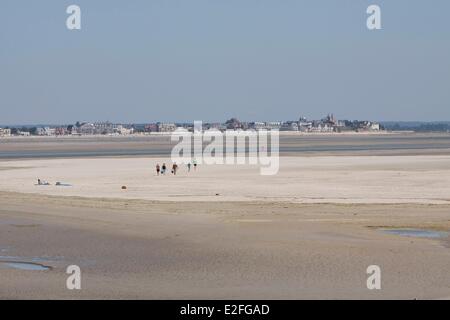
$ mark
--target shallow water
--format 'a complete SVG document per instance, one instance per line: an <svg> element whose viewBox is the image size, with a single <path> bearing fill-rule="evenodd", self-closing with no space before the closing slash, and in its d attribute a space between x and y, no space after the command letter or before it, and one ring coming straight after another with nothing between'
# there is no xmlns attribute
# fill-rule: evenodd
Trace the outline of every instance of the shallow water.
<svg viewBox="0 0 450 320"><path fill-rule="evenodd" d="M2 261L4 262L0 262L0 266L14 269L32 271L46 271L51 269L50 267L43 265L35 263L19 262L10 262Z"/></svg>
<svg viewBox="0 0 450 320"><path fill-rule="evenodd" d="M61 260L61 258L43 257L28 257L26 258L17 256L7 255L0 255L0 269L11 269L33 271L43 271L50 270L53 268L44 264L53 261ZM0 250L0 253L8 252L10 248Z"/></svg>
<svg viewBox="0 0 450 320"><path fill-rule="evenodd" d="M8 148L0 148L0 159L31 158L62 158L85 157L114 156L137 156L141 155L152 156L170 156L175 143L170 141L170 135L165 136L121 137L106 137L102 136L90 137L63 138L59 140L33 137L28 139L0 139L0 143L11 147ZM450 135L445 133L437 133L435 134L424 134L352 135L280 135L279 153L330 153L334 152L351 154L357 151L369 151L373 152L382 151L402 151L411 150L415 153L419 150L450 150ZM39 141L42 148L37 149L33 146ZM67 146L64 148L58 148L57 143ZM71 148L72 144L76 144L77 148Z"/></svg>
<svg viewBox="0 0 450 320"><path fill-rule="evenodd" d="M431 239L443 238L447 237L449 235L447 232L443 232L431 230L419 229L383 229L382 231L385 233L403 236L409 237L426 238L433 238Z"/></svg>

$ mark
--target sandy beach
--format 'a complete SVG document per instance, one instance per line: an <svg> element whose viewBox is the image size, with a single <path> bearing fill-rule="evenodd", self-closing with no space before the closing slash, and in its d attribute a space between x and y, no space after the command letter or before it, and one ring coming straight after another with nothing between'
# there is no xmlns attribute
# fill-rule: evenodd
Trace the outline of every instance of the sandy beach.
<svg viewBox="0 0 450 320"><path fill-rule="evenodd" d="M166 158L133 157L17 160L0 162L0 264L12 261L39 263L52 269L45 271L25 271L0 266L1 279L0 298L63 299L91 298L96 299L124 298L129 299L213 299L321 299L446 299L450 297L450 237L418 238L387 234L383 230L393 228L411 228L448 232L450 228L450 156L355 156L281 157L279 175L262 177L257 166L200 165L196 171L187 172L186 166L181 166L177 176L156 176L154 169L156 163L171 162ZM66 267L74 264L80 266L82 273L82 291L66 290ZM368 290L366 286L366 267L378 264L382 270L382 290ZM35 186L38 178L51 182L50 186ZM54 186L57 181L71 186Z"/></svg>
<svg viewBox="0 0 450 320"><path fill-rule="evenodd" d="M329 156L325 157L281 157L279 174L271 176L262 176L258 165L200 165L196 171L188 172L186 165L181 165L177 175L156 176L155 167L157 163L171 165L170 158L145 158L139 157L34 160L0 162L0 191L43 194L49 195L103 198L138 199L157 201L261 201L293 203L389 203L450 204L450 156ZM37 186L37 178L50 182L52 186ZM57 181L71 186L54 186ZM127 190L122 190L121 186L126 186Z"/></svg>

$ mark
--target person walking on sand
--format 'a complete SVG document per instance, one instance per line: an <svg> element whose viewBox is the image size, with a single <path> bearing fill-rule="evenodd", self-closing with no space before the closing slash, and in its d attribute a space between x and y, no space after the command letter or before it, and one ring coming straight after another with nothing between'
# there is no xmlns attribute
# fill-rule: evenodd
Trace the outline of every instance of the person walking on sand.
<svg viewBox="0 0 450 320"><path fill-rule="evenodd" d="M172 172L175 176L178 168L178 165L175 163L174 162L172 168Z"/></svg>
<svg viewBox="0 0 450 320"><path fill-rule="evenodd" d="M197 162L195 158L193 161L194 171L196 171L197 166Z"/></svg>
<svg viewBox="0 0 450 320"><path fill-rule="evenodd" d="M165 175L165 172L167 168L165 163L163 163L161 173L163 175Z"/></svg>
<svg viewBox="0 0 450 320"><path fill-rule="evenodd" d="M158 177L160 174L160 166L158 163L156 166L156 170Z"/></svg>
<svg viewBox="0 0 450 320"><path fill-rule="evenodd" d="M188 171L189 173L191 169L191 163L190 161L187 165Z"/></svg>

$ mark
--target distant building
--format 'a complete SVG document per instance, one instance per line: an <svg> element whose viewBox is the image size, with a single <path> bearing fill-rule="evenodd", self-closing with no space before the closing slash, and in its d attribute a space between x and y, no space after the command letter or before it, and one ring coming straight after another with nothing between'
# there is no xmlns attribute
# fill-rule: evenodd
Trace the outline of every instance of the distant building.
<svg viewBox="0 0 450 320"><path fill-rule="evenodd" d="M333 125L332 124L322 120L323 121L313 121L310 129L309 130L310 132L325 133L335 132Z"/></svg>
<svg viewBox="0 0 450 320"><path fill-rule="evenodd" d="M367 121L358 121L357 124L357 130L360 131L379 131L380 129L380 124L375 122Z"/></svg>
<svg viewBox="0 0 450 320"><path fill-rule="evenodd" d="M332 125L336 125L337 123L337 121L334 115L334 114L330 113L332 114L328 114L322 121L327 124Z"/></svg>
<svg viewBox="0 0 450 320"><path fill-rule="evenodd" d="M11 129L7 128L0 128L0 137L6 137L11 136Z"/></svg>
<svg viewBox="0 0 450 320"><path fill-rule="evenodd" d="M110 122L106 121L108 122L97 122L93 124L95 129L95 134L107 135L118 134L127 134L128 131L124 129L123 125L119 124L114 124Z"/></svg>
<svg viewBox="0 0 450 320"><path fill-rule="evenodd" d="M311 130L312 126L312 122L306 120L306 118L301 118L298 124L298 130L302 132L309 132Z"/></svg>
<svg viewBox="0 0 450 320"><path fill-rule="evenodd" d="M158 131L158 127L157 124L153 123L151 124L146 124L144 127L144 132L156 132Z"/></svg>
<svg viewBox="0 0 450 320"><path fill-rule="evenodd" d="M51 136L55 135L55 131L56 132L54 128L46 127L40 127L36 128L36 135L41 136Z"/></svg>
<svg viewBox="0 0 450 320"><path fill-rule="evenodd" d="M282 124L280 128L280 131L299 131L299 129L298 122L292 121L287 121Z"/></svg>
<svg viewBox="0 0 450 320"><path fill-rule="evenodd" d="M371 123L370 128L370 130L376 131L380 131L380 124L378 123L373 122L375 123Z"/></svg>
<svg viewBox="0 0 450 320"><path fill-rule="evenodd" d="M346 132L369 131L378 131L382 129L379 123L367 121L362 121L336 120L338 119L331 113L322 119L318 120L309 121L304 117L300 117L298 123L298 130L302 132L324 132L328 133L335 132Z"/></svg>
<svg viewBox="0 0 450 320"><path fill-rule="evenodd" d="M36 129L36 135L42 136L46 135L45 132L45 128L39 127L37 128Z"/></svg>
<svg viewBox="0 0 450 320"><path fill-rule="evenodd" d="M281 128L282 124L282 122L266 122L266 129L270 130L274 129L276 130Z"/></svg>
<svg viewBox="0 0 450 320"><path fill-rule="evenodd" d="M157 123L157 131L160 132L171 132L175 131L177 127L176 126L174 123Z"/></svg>
<svg viewBox="0 0 450 320"><path fill-rule="evenodd" d="M250 122L249 124L249 128L255 130L262 130L266 129L266 125L265 122Z"/></svg>
<svg viewBox="0 0 450 320"><path fill-rule="evenodd" d="M231 118L225 122L226 128L232 130L242 129L242 123L236 118Z"/></svg>
<svg viewBox="0 0 450 320"><path fill-rule="evenodd" d="M222 131L226 130L226 125L221 123L204 123L203 126L204 130L209 130L214 129Z"/></svg>
<svg viewBox="0 0 450 320"><path fill-rule="evenodd" d="M58 127L56 128L55 129L55 135L59 136L64 135L68 134L67 133L67 128L62 127Z"/></svg>
<svg viewBox="0 0 450 320"><path fill-rule="evenodd" d="M116 134L125 135L129 135L134 133L134 128L127 128L121 125L120 125L115 128L113 133Z"/></svg>
<svg viewBox="0 0 450 320"><path fill-rule="evenodd" d="M72 131L72 134L79 135L93 135L96 133L96 129L93 123L83 123L78 127L74 127Z"/></svg>

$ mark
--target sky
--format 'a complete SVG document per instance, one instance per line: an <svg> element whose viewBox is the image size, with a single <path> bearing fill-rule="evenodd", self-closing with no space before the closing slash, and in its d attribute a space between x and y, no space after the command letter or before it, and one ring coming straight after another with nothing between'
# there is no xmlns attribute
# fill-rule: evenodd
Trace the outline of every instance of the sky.
<svg viewBox="0 0 450 320"><path fill-rule="evenodd" d="M390 121L425 121L450 120L450 0L206 0L27 0L0 0L0 124L69 124L78 121L108 121L125 123L213 121L223 121L234 116L246 121L296 120L301 116L316 119L333 112L338 119ZM381 8L382 30L369 31L366 26L367 6L377 4ZM66 25L66 8L73 3L81 7L81 30L67 30Z"/></svg>

